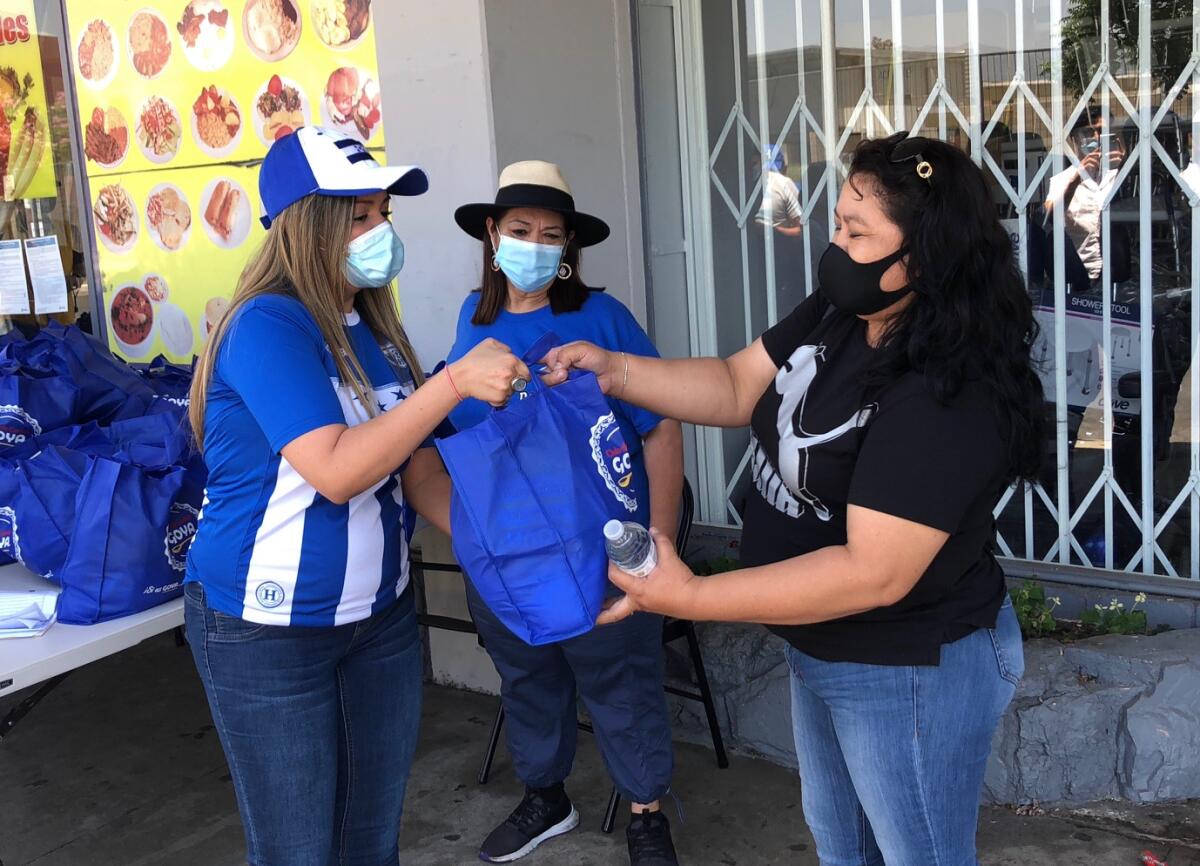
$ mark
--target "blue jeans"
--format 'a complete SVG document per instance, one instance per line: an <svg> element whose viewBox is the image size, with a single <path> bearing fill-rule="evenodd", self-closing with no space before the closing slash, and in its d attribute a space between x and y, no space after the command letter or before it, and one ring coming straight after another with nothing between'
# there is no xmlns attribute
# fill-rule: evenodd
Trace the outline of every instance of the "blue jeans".
<svg viewBox="0 0 1200 866"><path fill-rule="evenodd" d="M571 770L577 746L577 692L588 710L603 762L619 792L631 803L651 803L669 792L673 768L673 749L669 714L664 689L663 617L642 612L562 642L534 647L523 642L495 617L469 580L465 581L469 609L485 647L501 676L506 738L517 775L529 787L546 787L566 780Z"/></svg>
<svg viewBox="0 0 1200 866"><path fill-rule="evenodd" d="M387 609L361 622L325 628L281 627L256 624L207 608L201 585L190 582L185 588L186 632L229 766L244 827L248 861L253 866L380 866L399 862L398 832L406 786L416 743L420 715L422 662L411 588Z"/></svg>
<svg viewBox="0 0 1200 866"><path fill-rule="evenodd" d="M1010 602L1006 600L994 629L981 629L942 648L939 666L888 666L820 661L789 646L785 652L791 669L793 720L805 818L814 837L821 866L977 866L976 837L980 796L992 737L1025 669L1020 630Z"/></svg>

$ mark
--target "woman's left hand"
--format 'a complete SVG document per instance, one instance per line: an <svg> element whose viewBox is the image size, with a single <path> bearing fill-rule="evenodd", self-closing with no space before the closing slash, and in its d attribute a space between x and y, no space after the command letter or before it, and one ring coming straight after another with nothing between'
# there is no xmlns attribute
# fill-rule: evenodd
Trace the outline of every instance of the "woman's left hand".
<svg viewBox="0 0 1200 866"><path fill-rule="evenodd" d="M679 557L670 539L654 527L649 530L656 545L657 566L646 578L632 576L610 563L609 579L626 594L614 600L598 617L597 626L620 621L638 611L652 612L683 619L696 619L698 611L698 595L703 578L697 577Z"/></svg>

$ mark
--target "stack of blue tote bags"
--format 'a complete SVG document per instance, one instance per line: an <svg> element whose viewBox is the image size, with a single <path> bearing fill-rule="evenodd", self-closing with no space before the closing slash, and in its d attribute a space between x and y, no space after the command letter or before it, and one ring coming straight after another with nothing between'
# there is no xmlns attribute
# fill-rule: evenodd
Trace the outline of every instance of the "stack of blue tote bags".
<svg viewBox="0 0 1200 866"><path fill-rule="evenodd" d="M57 619L65 623L90 624L138 612L181 595L187 550L195 533L206 477L203 462L194 445L186 414L190 370L159 359L144 367L132 367L111 356L100 344L77 329L52 324L27 340L16 331L0 338L0 563L16 561L61 586Z"/></svg>

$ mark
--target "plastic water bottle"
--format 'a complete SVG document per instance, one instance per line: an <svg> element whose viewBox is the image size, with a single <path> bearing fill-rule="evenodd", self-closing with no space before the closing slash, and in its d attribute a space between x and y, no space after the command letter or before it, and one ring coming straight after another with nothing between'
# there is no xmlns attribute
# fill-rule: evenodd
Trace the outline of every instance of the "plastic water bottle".
<svg viewBox="0 0 1200 866"><path fill-rule="evenodd" d="M611 561L624 571L638 577L647 577L657 564L656 546L647 529L635 522L622 522L614 519L607 522L604 527L605 543L607 554Z"/></svg>

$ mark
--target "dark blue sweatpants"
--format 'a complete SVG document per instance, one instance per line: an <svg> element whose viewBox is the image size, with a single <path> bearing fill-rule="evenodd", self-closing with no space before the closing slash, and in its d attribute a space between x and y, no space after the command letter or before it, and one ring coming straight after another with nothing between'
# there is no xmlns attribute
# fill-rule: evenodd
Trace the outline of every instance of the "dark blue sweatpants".
<svg viewBox="0 0 1200 866"><path fill-rule="evenodd" d="M482 640L501 677L507 742L518 777L529 787L545 787L564 781L569 775L575 754L577 734L577 695L582 698L591 718L602 758L620 794L631 802L648 803L660 799L669 789L674 764L670 723L663 685L662 616L640 613L564 642L534 647L519 639L493 615L467 579L467 601Z"/></svg>

